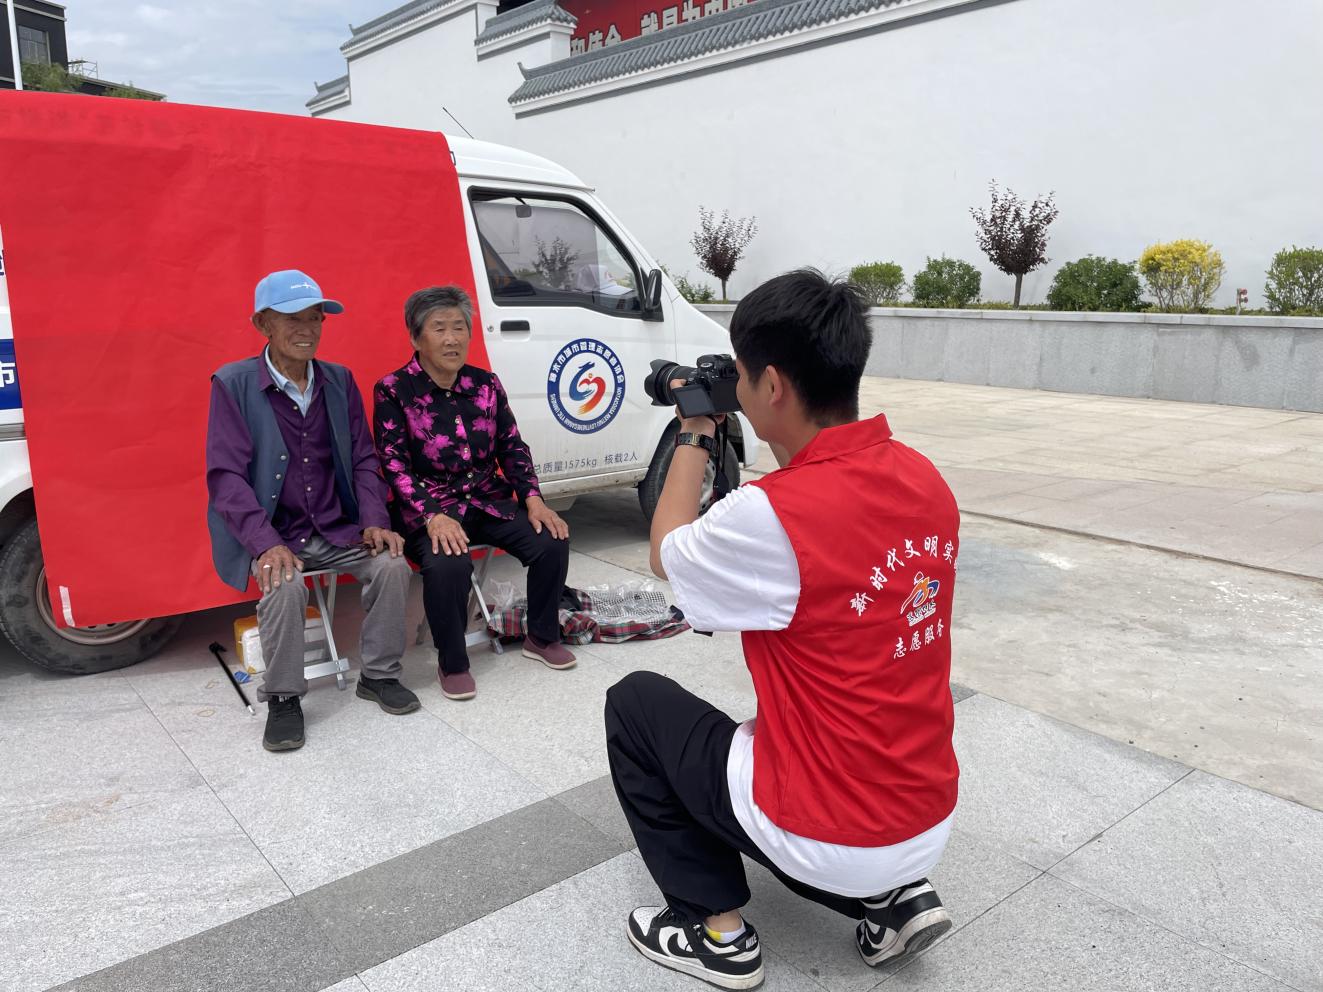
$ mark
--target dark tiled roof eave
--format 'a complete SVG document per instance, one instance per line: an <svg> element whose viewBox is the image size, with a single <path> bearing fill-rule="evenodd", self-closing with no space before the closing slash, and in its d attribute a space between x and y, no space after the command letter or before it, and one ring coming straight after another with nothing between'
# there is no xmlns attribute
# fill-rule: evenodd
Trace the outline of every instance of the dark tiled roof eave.
<svg viewBox="0 0 1323 992"><path fill-rule="evenodd" d="M345 75L325 83L315 83L316 93L313 98L306 102L305 106L310 107L347 91L349 87L349 76Z"/></svg>
<svg viewBox="0 0 1323 992"><path fill-rule="evenodd" d="M572 57L524 71L525 80L508 99L512 105L651 69L695 59L704 55L803 30L846 18L901 4L905 0L755 0L745 6L646 36L636 37L611 47Z"/></svg>
<svg viewBox="0 0 1323 992"><path fill-rule="evenodd" d="M556 0L534 0L532 2L493 18L486 23L482 31L475 40L475 45L479 46L530 27L544 23L559 23L572 27L577 24L577 18L556 3Z"/></svg>
<svg viewBox="0 0 1323 992"><path fill-rule="evenodd" d="M342 51L367 41L415 18L436 9L447 6L456 0L411 0L404 4L359 26L350 25L351 38L340 47Z"/></svg>

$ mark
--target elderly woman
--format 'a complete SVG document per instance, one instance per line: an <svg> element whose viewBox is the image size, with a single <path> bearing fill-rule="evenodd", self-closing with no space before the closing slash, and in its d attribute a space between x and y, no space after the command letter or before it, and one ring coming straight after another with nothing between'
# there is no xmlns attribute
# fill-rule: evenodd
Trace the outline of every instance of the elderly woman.
<svg viewBox="0 0 1323 992"><path fill-rule="evenodd" d="M522 440L501 383L494 374L466 364L472 330L472 303L463 290L449 285L412 293L405 306L405 320L415 352L406 366L384 377L375 387L374 432L378 454L393 491L408 558L422 570L426 615L438 650L439 676L444 696L460 701L477 694L466 651L467 604L473 567L468 551L470 544L488 544L509 552L528 568L528 633L522 654L557 670L574 666L576 657L560 643L558 603L568 570L568 526L542 499L528 445Z"/></svg>

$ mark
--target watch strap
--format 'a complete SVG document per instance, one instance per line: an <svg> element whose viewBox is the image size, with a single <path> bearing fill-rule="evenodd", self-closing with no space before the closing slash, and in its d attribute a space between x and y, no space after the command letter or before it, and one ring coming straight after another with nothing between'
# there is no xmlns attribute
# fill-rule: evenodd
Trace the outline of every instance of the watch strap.
<svg viewBox="0 0 1323 992"><path fill-rule="evenodd" d="M715 452L716 448L714 439L706 434L687 432L678 434L675 439L675 447L690 446L703 448L710 454Z"/></svg>

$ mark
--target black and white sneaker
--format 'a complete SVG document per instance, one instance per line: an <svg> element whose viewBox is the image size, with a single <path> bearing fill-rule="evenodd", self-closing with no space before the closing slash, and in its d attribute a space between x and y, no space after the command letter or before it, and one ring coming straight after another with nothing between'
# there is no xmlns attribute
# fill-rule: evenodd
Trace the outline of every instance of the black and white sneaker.
<svg viewBox="0 0 1323 992"><path fill-rule="evenodd" d="M642 955L663 966L695 977L721 988L739 990L756 988L765 980L756 930L746 920L744 933L725 944L711 940L702 922L685 923L670 907L654 907L635 908L628 921L628 938Z"/></svg>
<svg viewBox="0 0 1323 992"><path fill-rule="evenodd" d="M951 919L932 886L925 878L875 898L862 900L866 915L857 926L857 947L864 961L871 967L923 950L948 931L952 925Z"/></svg>

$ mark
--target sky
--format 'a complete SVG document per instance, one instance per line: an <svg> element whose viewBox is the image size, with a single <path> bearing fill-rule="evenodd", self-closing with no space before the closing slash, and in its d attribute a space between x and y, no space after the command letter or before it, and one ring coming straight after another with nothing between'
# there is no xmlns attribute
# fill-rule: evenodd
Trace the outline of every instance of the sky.
<svg viewBox="0 0 1323 992"><path fill-rule="evenodd" d="M211 0L140 2L136 0L61 0L66 6L69 57L98 63L101 78L163 92L170 101L307 115L305 103L314 94L314 81L326 82L347 72L338 47L349 38L349 23L361 24L399 5L404 0Z"/></svg>

